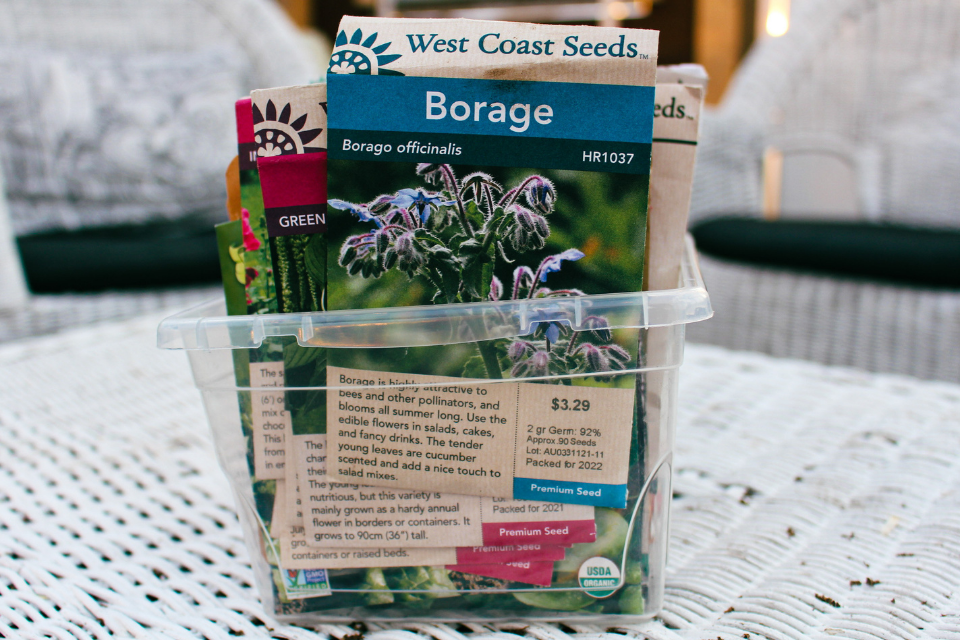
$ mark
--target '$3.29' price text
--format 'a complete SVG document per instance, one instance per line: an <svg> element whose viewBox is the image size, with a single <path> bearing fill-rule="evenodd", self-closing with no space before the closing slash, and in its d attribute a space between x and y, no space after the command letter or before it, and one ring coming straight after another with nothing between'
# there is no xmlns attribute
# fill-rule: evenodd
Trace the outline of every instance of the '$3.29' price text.
<svg viewBox="0 0 960 640"><path fill-rule="evenodd" d="M590 410L590 401L577 399L572 400L557 398L553 398L551 404L553 411L580 411L585 412Z"/></svg>

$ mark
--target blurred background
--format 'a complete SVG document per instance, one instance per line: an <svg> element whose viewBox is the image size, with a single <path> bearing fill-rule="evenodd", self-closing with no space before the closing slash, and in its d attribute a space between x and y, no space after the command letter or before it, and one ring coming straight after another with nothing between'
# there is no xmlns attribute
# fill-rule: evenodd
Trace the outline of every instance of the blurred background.
<svg viewBox="0 0 960 640"><path fill-rule="evenodd" d="M211 224L225 220L224 169L237 150L232 103L252 89L309 82L321 77L343 14L492 19L659 29L661 64L698 62L709 72L708 111L703 116L690 223L717 316L690 329L690 339L733 348L960 382L960 2L953 0L192 0L0 0L0 160L5 195L0 201L0 342L159 309L176 309L217 294L219 272Z"/></svg>

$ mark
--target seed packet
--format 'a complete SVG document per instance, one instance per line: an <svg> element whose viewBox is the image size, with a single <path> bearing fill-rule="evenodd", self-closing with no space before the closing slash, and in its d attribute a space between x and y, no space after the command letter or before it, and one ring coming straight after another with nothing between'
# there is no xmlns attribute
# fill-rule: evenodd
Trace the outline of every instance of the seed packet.
<svg viewBox="0 0 960 640"><path fill-rule="evenodd" d="M228 315L242 315L246 313L245 290L245 268L242 254L243 250L242 227L240 220L220 223L215 228L227 311Z"/></svg>
<svg viewBox="0 0 960 640"><path fill-rule="evenodd" d="M273 264L276 278L278 307L281 312L323 311L326 275L326 240L324 236L326 153L266 157L258 159Z"/></svg>
<svg viewBox="0 0 960 640"><path fill-rule="evenodd" d="M698 65L679 65L658 68L651 175L647 285L650 290L672 289L679 285L680 261L686 240L686 227L689 210L701 110L707 82L705 70ZM651 476L663 463L662 425L671 419L661 408L671 406L671 400L661 390L671 388L667 381L671 373L652 369L644 375L638 387L637 402L641 424L654 426L637 430L641 454L636 463L639 477ZM640 358L649 363L662 361L678 339L667 327L652 327L645 332ZM669 494L669 484L657 476L651 478L641 522L656 522L656 514L663 509L664 496ZM665 543L658 534L652 533L639 540L639 558L656 557L658 547L662 549Z"/></svg>
<svg viewBox="0 0 960 640"><path fill-rule="evenodd" d="M632 538L641 536L642 525L632 530L628 523L636 518L639 505L630 504L628 510L592 509L596 515L583 523L591 527L590 543L571 543L558 561L556 551L545 559L532 552L522 558L500 557L434 548L384 547L373 539L365 546L350 548L306 545L305 530L284 523L285 516L275 515L286 506L281 497L288 493L283 480L254 481L255 497L261 524L270 535L264 537L261 553L272 562L279 614L292 615L309 611L356 612L358 607L367 615L386 616L433 608L440 616L444 610L458 611L461 616L475 609L486 615L508 615L512 612L578 611L603 603L604 611L642 612L642 601L632 583L626 582L617 598L600 600L581 591L577 568L589 559L606 558L626 580L627 575L639 585L642 572L623 573L633 560L626 549L640 547ZM497 503L498 518L517 516L519 507L544 504L484 497L492 514ZM529 567L494 567L511 562L531 562ZM583 509L588 507L552 504L552 509ZM537 539L525 534L518 537L522 545ZM381 489L357 487L359 492L371 493ZM273 383L288 386L278 373ZM378 507L401 504L392 498ZM258 364L279 367L280 362ZM267 389L251 393L271 394ZM550 510L550 519L559 517ZM334 550L339 558L331 559Z"/></svg>
<svg viewBox="0 0 960 640"><path fill-rule="evenodd" d="M706 72L701 66L692 64L658 68L654 117L653 145L651 175L648 290L674 289L678 282L691 197L701 110L706 88Z"/></svg>
<svg viewBox="0 0 960 640"><path fill-rule="evenodd" d="M300 218L322 212L312 207L323 202L322 182L315 177L320 173L311 160L324 154L291 153L272 156L263 156L258 159L268 230L274 254L274 269L278 283L278 301L282 311L297 310L284 302L290 289L284 267L278 257L278 242L287 230L301 230L296 223ZM474 537L464 541L479 544L490 542L503 545L518 539L530 541L544 540L570 544L593 541L596 533L592 510L584 511L579 520L564 520L558 512L563 506L543 504L544 510L554 508L552 516L536 515L529 517L514 515L501 524L494 518L475 529ZM258 111L266 113L269 121L296 118L291 105L301 105L305 110L323 96L316 86L254 92L254 119L259 123ZM371 548L345 553L348 557L331 560L332 553L300 548L290 559L315 564L325 557L329 568L372 562L374 554L384 559L384 566L415 562L424 554L419 549L392 553ZM277 502L286 500L295 519L292 530L298 533L304 522L300 512L301 496L311 497L300 490L304 480L288 465L286 483L278 484L276 498ZM314 537L324 535L313 529L305 541L294 539L291 533L289 542L281 541L281 547L317 544ZM258 143L263 144L267 135L273 133L279 144L293 144L277 133L258 129ZM286 408L296 404L297 393L286 394ZM322 238L322 229L315 228L310 236L310 243ZM294 345L288 345L296 353L316 354L316 349L299 349ZM354 544L366 547L375 545L377 541L359 539ZM302 364L288 357L284 365L294 368ZM441 565L452 561L436 555L433 562ZM313 421L305 427L308 434L321 424ZM293 433L298 433L297 424L304 422L293 415ZM307 522L312 525L315 520L329 526L330 522L311 517ZM434 540L419 540L417 544L435 545ZM379 534L365 530L354 532L370 536ZM344 535L326 528L325 533L333 536ZM316 96L312 101L303 97L306 91ZM523 511L540 507L539 503L523 507ZM316 371L320 363L305 363ZM536 526L526 526L526 519L537 522ZM365 529L368 525L365 519L358 527ZM308 478L307 483L317 483L317 478ZM314 123L323 124L319 114ZM309 458L310 452L303 452L303 458ZM298 564L295 568L311 568ZM274 99L284 107L274 105Z"/></svg>
<svg viewBox="0 0 960 640"><path fill-rule="evenodd" d="M523 300L543 302L587 295L636 291L643 287L658 34L646 31L455 20L418 21L345 17L342 22L328 73L328 307L340 309ZM332 448L363 447L363 436L409 438L378 454L331 455L330 474L337 479L384 486L625 508L636 376L615 374L637 361L637 331L610 332L606 317L589 317L586 331L572 331L544 311L527 336L513 340L483 340L487 326L470 342L471 327L463 327L457 345L376 351L332 350L328 357L328 387L341 387L329 405L328 423L345 426L328 430ZM475 379L563 379L568 385L545 390L541 384L454 385L453 376ZM387 387L396 379L406 379L415 397L353 388L371 384ZM425 448L418 470L417 449ZM349 428L367 420L367 429Z"/></svg>
<svg viewBox="0 0 960 640"><path fill-rule="evenodd" d="M369 546L352 548L310 545L303 527L287 519L286 505L278 499L275 503L270 529L273 540L279 547L279 565L286 569L313 569L321 567L328 569L365 568L370 566L391 567L433 565L484 565L526 561L549 563L565 558L566 547L536 543L515 545L464 547L385 547ZM277 495L282 495L286 489L283 481L277 481Z"/></svg>
<svg viewBox="0 0 960 640"><path fill-rule="evenodd" d="M407 20L344 17L328 71L329 221L330 234L329 305L333 309L479 301L508 297L515 270L537 281L524 295L541 297L540 284L549 283L552 296L636 291L642 288L658 33L631 29L578 28L462 20Z"/></svg>
<svg viewBox="0 0 960 640"><path fill-rule="evenodd" d="M500 564L447 565L447 570L527 584L543 586L550 586L552 579L554 567L554 563L524 560Z"/></svg>
<svg viewBox="0 0 960 640"><path fill-rule="evenodd" d="M241 216L247 314L273 313L277 311L272 262L270 254L260 181L256 165L257 148L251 99L240 99L235 104L237 129ZM245 430L251 447L251 464L255 482L255 493L260 511L267 510L272 502L272 485L269 481L283 478L287 419L282 404L282 393L254 394L244 391L239 393L240 408ZM237 383L239 387L262 386L276 386L277 367L278 361L282 372L283 343L272 342L248 352L246 361L250 369L237 361ZM272 411L274 416L265 415Z"/></svg>
<svg viewBox="0 0 960 640"><path fill-rule="evenodd" d="M486 563L459 557L441 563L412 554L450 547L386 547L380 538L352 548L304 544L296 549L320 549L330 566L285 566L283 544L272 552L278 614L294 616L316 611L343 617L407 617L420 611L451 619L528 616L561 617L644 612L644 568L640 540L648 530L639 430L643 419L635 375L619 373L637 365L639 331L612 329L607 318L589 316L577 332L551 319L549 300L638 290L643 286L656 37L646 32L484 23L415 23L391 21L352 22L346 19L331 62L331 72L357 72L349 80L486 80L508 95L502 101L443 87L428 98L425 88L351 87L351 111L362 112L374 102L398 105L407 95L418 97L425 115L432 101L434 121L469 125L479 113L508 132L472 159L464 158L468 130L443 132L397 127L387 119L375 135L402 132L404 139L354 147L370 130L343 128L338 148L379 158L330 158L330 180L347 175L335 162L367 163L375 169L352 173L357 183L331 196L327 219L329 306L334 309L530 299L540 306L528 335L489 340L472 325L452 327L450 344L377 349L318 349L276 339L283 368L262 367L267 382L283 379L284 394L254 390L289 416L283 478L255 483L259 516L269 532L273 515L260 504L283 509L300 501L300 522L307 524L308 491L355 484L358 492L451 492L430 476L427 487L369 486L383 478L309 476L293 450L313 435L336 439L336 453L366 459L330 466L395 473L419 445L401 438L434 438L431 461L459 476L481 477L478 468L505 473L501 468L469 466L507 419L521 457L510 457L511 465L558 472L559 479L543 478L546 495L518 492L514 481L540 481L511 471L505 490L487 491L480 504L518 507L522 496L565 508L593 510L591 542L571 543L561 560L501 557ZM582 462L627 471L604 483L617 488L607 507L564 503L566 490L605 493L580 478L572 488L561 458ZM372 567L334 568L331 551L365 555ZM610 116L603 108L639 87L649 95L622 98L636 110ZM495 385L512 385L513 405L506 398L478 400L478 383L491 394ZM358 516L365 522L350 532L373 531L364 519L385 519L376 509L401 504L395 497ZM646 126L645 140L606 138L604 132L637 131ZM362 446L361 429L377 436L365 455L338 445ZM418 559L416 566L399 566L386 555L405 551ZM577 135L533 135L552 122ZM470 518L465 511L436 511L434 519ZM340 381L340 376L371 379L375 388ZM577 118L564 120L562 106L579 103ZM598 447L609 425L620 439ZM419 407L386 398L401 391ZM434 412L433 416L394 415L392 410ZM482 492L468 482L461 489L474 499ZM531 413L520 415L519 393L533 394L521 404ZM561 516L543 528L563 529ZM465 505L443 501L437 505L451 510ZM339 409L340 400L366 409ZM581 95L573 84L593 82ZM405 157L387 157L403 144ZM373 428L372 417L392 425ZM592 418L617 405L614 415ZM293 547L294 525L285 529ZM475 47L465 63L457 57ZM475 407L450 405L475 400ZM313 387L335 386L329 394Z"/></svg>
<svg viewBox="0 0 960 640"><path fill-rule="evenodd" d="M293 436L302 504L302 525L305 530L305 545L317 547L400 547L422 548L456 546L508 545L518 543L549 545L564 545L596 541L596 529L593 507L587 506L486 498L475 495L458 495L425 490L390 489L335 481L326 474L327 435Z"/></svg>
<svg viewBox="0 0 960 640"><path fill-rule="evenodd" d="M271 262L267 240L267 232L259 177L256 166L256 148L251 100L247 98L236 101L235 107L238 142L238 156L241 203L241 216L245 249L244 253L248 314L277 312Z"/></svg>
<svg viewBox="0 0 960 640"><path fill-rule="evenodd" d="M592 507L462 496L447 496L424 491L392 492L377 488L330 482L325 474L326 435L306 433L293 436L284 452L287 460L293 459L297 465L285 467L285 478L262 490L262 499L272 498L272 521L265 519L264 526L272 535L264 541L264 549L285 581L287 570L342 570L368 567L372 564L382 569L393 567L492 564L525 560L550 563L564 557L561 545L595 542L596 526ZM270 362L250 366L255 378L263 381L250 386L287 386L286 393L252 391L252 406L261 407L266 427L289 427L289 412L278 410L279 403L304 392L291 391L283 369L288 363ZM254 462L262 450L267 469L254 468L256 478L269 474L276 462L265 446L254 446ZM471 550L443 546L451 544L473 545ZM255 415L252 422L256 434L259 420ZM280 438L264 435L269 440L275 440L279 450ZM490 544L499 546L488 551L481 546ZM301 351L322 351L299 347Z"/></svg>
<svg viewBox="0 0 960 640"><path fill-rule="evenodd" d="M277 290L277 305L280 312L322 311L325 307L327 244L325 236L326 174L326 86L321 84L252 91L252 115L255 137L258 169L262 186L265 209L265 220Z"/></svg>
<svg viewBox="0 0 960 640"><path fill-rule="evenodd" d="M239 156L235 156L229 164L225 174L226 191L227 191L226 205L228 216L230 221L240 221L242 216L241 210L242 210L240 190Z"/></svg>
<svg viewBox="0 0 960 640"><path fill-rule="evenodd" d="M236 168L231 164L227 171L228 211L240 226L241 246L232 248L230 255L236 261L235 276L243 279L245 308L241 311L232 307L227 311L254 314L276 312L276 304L271 261L269 256L261 190L256 165L256 147L251 100L246 98L236 101L235 108L238 149ZM247 391L239 391L238 398L243 432L249 447L248 459L257 513L268 513L274 501L275 480L284 477L285 425L278 429L263 420L261 411L254 409L254 395ZM282 358L282 348L269 343L258 349L234 351L233 358L237 387L259 386L263 383L260 362L270 363ZM235 201L239 190L239 202Z"/></svg>
<svg viewBox="0 0 960 640"><path fill-rule="evenodd" d="M325 85L306 85L260 90L252 92L251 118L253 127L254 156L262 191L263 220L275 284L275 302L278 312L320 311L324 309L326 278L325 202L326 198L326 122ZM275 453L282 448L284 461L290 459L288 438L299 428L308 433L324 428L324 392L310 394L276 394L262 399L274 401L272 425L283 425L283 433L263 434L264 440L276 446ZM294 386L315 385L324 374L325 350L301 348L294 340L281 342L281 354L271 374ZM291 510L296 509L299 484L294 466L287 465L276 476L287 480L288 490L276 494L276 499L290 502ZM261 459L269 455L265 445L261 445Z"/></svg>
<svg viewBox="0 0 960 640"><path fill-rule="evenodd" d="M643 614L643 572L641 563L626 550L637 545L638 529L631 529L623 514L615 510L599 509L597 513L598 537L594 543L572 545L560 561L523 560L510 563L460 563L443 566L418 566L390 567L387 559L378 567L323 570L331 594L304 599L296 593L284 592L282 572L311 569L274 569L278 601L276 612L281 615L295 615L312 612L345 619L358 617L386 619L416 616L430 616L443 620L510 618L521 616L567 619L604 613ZM598 565L604 569L606 589L598 590L584 586L590 579L582 568Z"/></svg>

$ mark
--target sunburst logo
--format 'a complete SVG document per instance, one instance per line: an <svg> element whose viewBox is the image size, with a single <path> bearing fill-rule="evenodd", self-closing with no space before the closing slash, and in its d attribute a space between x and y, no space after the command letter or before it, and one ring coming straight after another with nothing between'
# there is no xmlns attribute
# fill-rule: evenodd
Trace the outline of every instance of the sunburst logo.
<svg viewBox="0 0 960 640"><path fill-rule="evenodd" d="M385 53L392 43L388 42L380 45L375 45L379 33L374 33L365 39L360 29L356 29L349 40L345 31L341 30L337 37L328 68L328 73L341 74L380 75L405 75L401 72L383 67L400 58L402 54L389 54Z"/></svg>
<svg viewBox="0 0 960 640"><path fill-rule="evenodd" d="M308 118L308 114L303 114L291 122L292 109L290 104L283 105L278 117L276 105L269 99L263 114L256 104L252 109L257 153L258 157L308 153L324 150L318 147L308 147L307 145L318 137L324 129L321 128L303 130Z"/></svg>

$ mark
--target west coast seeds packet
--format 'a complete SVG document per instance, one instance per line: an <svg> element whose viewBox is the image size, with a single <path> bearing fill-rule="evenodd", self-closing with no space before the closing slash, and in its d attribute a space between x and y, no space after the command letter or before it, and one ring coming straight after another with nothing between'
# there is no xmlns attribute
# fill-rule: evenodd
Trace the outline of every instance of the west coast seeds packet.
<svg viewBox="0 0 960 640"><path fill-rule="evenodd" d="M343 19L328 72L328 307L339 309L531 299L544 300L639 290L643 287L658 34L649 31L452 20ZM626 508L635 416L636 375L616 373L636 366L638 330L612 330L606 317L589 316L585 330L574 331L545 317L528 336L493 341L481 333L435 347L330 351L327 386L338 388L328 402L329 474L338 480L395 488L432 488L453 493ZM478 385L475 381L549 379L564 385L517 382Z"/></svg>
<svg viewBox="0 0 960 640"><path fill-rule="evenodd" d="M289 600L323 595L317 585L329 585L327 570L436 564L466 567L535 560L541 572L528 575L506 566L519 581L543 582L544 567L565 556L563 545L591 543L597 539L593 508L537 502L517 504L509 500L412 492L409 499L395 492L372 501L373 488L328 482L324 475L323 392L290 392L289 387L318 385L325 367L324 350L284 340L282 360L251 366L252 386L287 387L287 392L252 392L252 454L257 479L282 468L275 484L255 482L257 503L272 504L271 521L263 508L258 509L270 534L263 547L274 563ZM320 310L326 275L314 268L317 254L323 251L325 180L324 128L326 114L323 84L254 91L252 108L256 165L263 202L262 222L272 255L277 304L282 312ZM456 519L427 516L435 510L460 514L462 509L474 516ZM357 507L321 503L332 498L368 501ZM393 515L399 511L427 517L404 520ZM314 578L310 589L302 586L304 571ZM365 517L375 509L391 517ZM474 547L441 547L457 541ZM451 524L468 525L459 532Z"/></svg>
<svg viewBox="0 0 960 640"><path fill-rule="evenodd" d="M324 410L284 398L277 414L288 433L356 462L350 472L336 478L316 459L309 485L307 456L292 456L296 437L284 441L285 466L270 492L272 512L258 512L282 543L273 550L281 613L293 615L315 610L401 616L410 611L483 611L485 615L607 613L643 613L643 559L635 555L637 488L629 474L602 474L636 467L634 375L616 374L636 362L637 331L611 330L600 316L585 331L573 332L546 319L525 339L495 341L476 336L455 346L367 350L325 350L334 361L307 367L300 359L325 351L282 344L283 360L260 372L261 386L322 386L294 380L299 368L337 388ZM359 183L331 196L327 225L329 308L542 298L637 290L642 287L650 156L650 124L642 113L616 125L641 135L625 140L596 132L615 129L611 114L578 139L572 120L589 118L597 109L583 109L564 121L563 108L624 87L647 87L650 99L629 96L652 119L656 35L648 32L491 23L375 21L359 25L345 18L330 71L401 79L482 80L497 85L488 100L474 87L440 87L435 95L403 86L364 95L400 106L403 96L422 100L423 119L461 123L484 116L511 133L476 132L493 143L476 147L480 154L462 159L464 145L448 138L474 135L461 129L411 130L393 121L377 132L404 132L409 156L378 159L376 169L355 174ZM400 546L388 535L430 535L407 520L450 529L454 520L472 530L476 514L502 536L494 546L522 545L517 535L569 535L585 517L543 510L590 509L591 541L526 542L543 547L522 559L461 546L452 557L449 546ZM473 380L542 378L570 376L571 386L524 383L488 385L481 394ZM362 530L384 536L345 548L340 540L316 540L325 533L359 535ZM415 479L434 472L427 489L389 484L403 472ZM299 499L279 500L291 478L300 485ZM553 121L563 124L561 135L532 135ZM276 207L317 207L314 198L276 203ZM537 84L593 84L578 95L572 87L532 87ZM564 142L584 144L577 167ZM375 286L391 270L402 276L390 286ZM408 553L417 566L396 566L399 553ZM294 551L307 554L286 568L282 560ZM462 64L441 54L468 53L478 47ZM385 147L360 147L355 151L383 156ZM449 139L443 145L423 139L438 132ZM480 527L480 544L487 547L489 527ZM349 525L342 500L352 495ZM310 211L287 211L308 223ZM339 175L331 148L330 177ZM469 530L456 540L477 542ZM558 545L571 545L558 562ZM372 245L382 260L370 262Z"/></svg>

